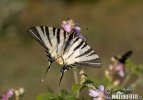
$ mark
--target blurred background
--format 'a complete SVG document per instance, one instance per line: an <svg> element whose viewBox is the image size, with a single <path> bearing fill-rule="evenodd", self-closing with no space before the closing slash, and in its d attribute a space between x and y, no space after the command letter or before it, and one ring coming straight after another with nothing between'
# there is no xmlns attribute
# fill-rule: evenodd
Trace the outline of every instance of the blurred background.
<svg viewBox="0 0 143 100"><path fill-rule="evenodd" d="M68 71L64 77L60 87L58 85L60 76L60 72L59 70L61 66L54 64L49 72L46 77L45 81L42 84L41 80L44 73L48 64L45 54L44 50L40 44L39 44L32 38L26 33L27 29L32 26L43 25L49 26L60 27L61 22L67 18L71 18L75 20L81 26L82 30L82 34L86 36L88 44L96 51L101 58L102 62L102 68L99 69L87 68L86 71L90 79L98 80L103 78L104 74L104 71L108 66L111 57L116 55L121 54L129 50L133 50L134 54L131 58L136 64L143 64L143 45L142 47L143 39L143 0L81 0L21 0L0 0L0 94L12 87L25 87L26 93L23 100L34 100L37 95L48 90L56 92L63 88L70 92L71 86L74 82L73 73L72 71ZM136 89L137 93L141 94L141 86Z"/></svg>

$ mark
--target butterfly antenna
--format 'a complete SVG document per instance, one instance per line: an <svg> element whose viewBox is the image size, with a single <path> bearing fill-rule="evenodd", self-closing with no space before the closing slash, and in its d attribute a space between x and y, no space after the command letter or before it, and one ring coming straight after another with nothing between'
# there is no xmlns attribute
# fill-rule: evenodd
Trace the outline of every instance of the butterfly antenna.
<svg viewBox="0 0 143 100"><path fill-rule="evenodd" d="M42 83L44 81L45 77L48 72L48 71L50 68L52 63L50 62L49 61L49 66L48 66L44 75L42 79Z"/></svg>

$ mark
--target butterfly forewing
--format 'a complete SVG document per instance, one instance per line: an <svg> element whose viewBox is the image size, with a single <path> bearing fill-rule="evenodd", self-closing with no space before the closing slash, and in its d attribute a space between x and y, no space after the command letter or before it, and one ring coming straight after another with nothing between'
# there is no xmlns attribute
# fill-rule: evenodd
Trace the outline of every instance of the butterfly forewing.
<svg viewBox="0 0 143 100"><path fill-rule="evenodd" d="M54 59L59 55L60 57L61 55L64 61L64 64L69 65L80 65L85 66L100 67L101 63L99 58L97 54L95 52L86 42L81 39L77 37L76 37L74 32L70 33L68 33L62 29L51 27L42 26L39 26L35 27L31 27L28 31L38 42L44 46Z"/></svg>
<svg viewBox="0 0 143 100"><path fill-rule="evenodd" d="M61 49L64 43L65 39L68 35L68 33L61 29L56 28L52 27L40 26L36 26L38 27L32 27L28 29L28 33L30 33L30 35L36 39L43 47L44 45L44 49L45 47L51 55L53 57L57 56L58 53L61 53Z"/></svg>

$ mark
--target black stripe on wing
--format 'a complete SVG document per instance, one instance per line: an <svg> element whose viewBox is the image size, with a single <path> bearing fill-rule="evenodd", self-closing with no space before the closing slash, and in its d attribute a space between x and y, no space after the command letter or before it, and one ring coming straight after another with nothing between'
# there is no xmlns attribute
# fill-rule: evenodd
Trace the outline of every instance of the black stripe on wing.
<svg viewBox="0 0 143 100"><path fill-rule="evenodd" d="M81 47L83 45L84 41L81 41L78 46L75 47L74 50L75 51Z"/></svg>
<svg viewBox="0 0 143 100"><path fill-rule="evenodd" d="M53 28L53 34L55 37L55 34L56 28Z"/></svg>
<svg viewBox="0 0 143 100"><path fill-rule="evenodd" d="M68 51L67 50L64 56L64 58L67 64L71 65L84 66L96 67L100 67L101 65L101 61L99 57L95 52L86 42L79 38L75 38L72 43L68 43L70 44L70 47Z"/></svg>
<svg viewBox="0 0 143 100"><path fill-rule="evenodd" d="M60 29L57 29L57 42L59 45L60 41Z"/></svg>
<svg viewBox="0 0 143 100"><path fill-rule="evenodd" d="M86 52L78 56L76 58L79 58L79 61L78 62L75 62L76 65L80 65L80 66L89 66L89 67L101 67L101 61L99 57L97 58L93 56L97 56L97 54L94 52L90 54L90 56L87 55L93 50L90 49L85 52ZM82 57L86 56L86 57L92 57L93 59L87 60L86 59L84 61L80 61L80 59L82 59ZM89 51L90 51L90 52ZM81 57L81 58L80 57Z"/></svg>
<svg viewBox="0 0 143 100"><path fill-rule="evenodd" d="M46 34L49 42L52 47L52 45L51 40L49 35L50 35L48 27L45 27ZM55 29L54 27L53 30Z"/></svg>
<svg viewBox="0 0 143 100"><path fill-rule="evenodd" d="M36 28L37 27L32 27L28 29L27 32L28 33L36 40L43 46L44 46L44 48L48 49L46 45L45 46L44 42L39 34L39 33ZM43 31L43 28L40 29Z"/></svg>
<svg viewBox="0 0 143 100"><path fill-rule="evenodd" d="M92 49L88 49L88 50L81 54L75 57L76 58L82 57L83 56L87 56L87 54L91 53Z"/></svg>
<svg viewBox="0 0 143 100"><path fill-rule="evenodd" d="M98 68L101 67L101 62L99 58L95 59L94 59L90 61L77 62L76 61L74 65L79 66L87 66L92 67L96 68L94 67ZM91 63L92 62L94 63ZM96 63L95 64L95 62L96 62Z"/></svg>
<svg viewBox="0 0 143 100"><path fill-rule="evenodd" d="M63 51L63 55L64 54L70 45L70 43L75 37L75 33L70 33L68 37L65 39L65 43Z"/></svg>
<svg viewBox="0 0 143 100"><path fill-rule="evenodd" d="M61 41L63 42L66 38L67 39L69 33L68 33L61 29L52 27L40 26L35 26L37 27L32 27L27 30L28 33L36 40L43 46L47 49L55 48L55 44L56 45L60 44ZM64 40L60 40L60 38L63 38Z"/></svg>

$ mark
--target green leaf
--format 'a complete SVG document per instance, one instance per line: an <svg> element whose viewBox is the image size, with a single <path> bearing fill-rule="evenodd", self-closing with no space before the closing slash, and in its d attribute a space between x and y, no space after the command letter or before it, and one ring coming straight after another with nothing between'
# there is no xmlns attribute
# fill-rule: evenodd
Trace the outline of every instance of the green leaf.
<svg viewBox="0 0 143 100"><path fill-rule="evenodd" d="M125 64L127 68L128 66L129 68L132 67L136 67L136 63L135 65L130 59L128 59Z"/></svg>
<svg viewBox="0 0 143 100"><path fill-rule="evenodd" d="M86 84L84 85L89 84L93 84L94 82L90 80L86 80L83 84Z"/></svg>
<svg viewBox="0 0 143 100"><path fill-rule="evenodd" d="M65 100L76 100L75 96L71 95L67 95L65 98Z"/></svg>
<svg viewBox="0 0 143 100"><path fill-rule="evenodd" d="M59 97L55 100L76 100L75 96L71 95L67 95L64 97L60 97L58 96Z"/></svg>
<svg viewBox="0 0 143 100"><path fill-rule="evenodd" d="M43 93L39 95L38 95L36 100L56 100L56 96L55 98L54 94L50 93Z"/></svg>
<svg viewBox="0 0 143 100"><path fill-rule="evenodd" d="M143 73L143 66L139 66L136 68L136 72L137 71L141 73Z"/></svg>
<svg viewBox="0 0 143 100"><path fill-rule="evenodd" d="M76 100L75 97L75 95L71 94L69 94L66 90L62 89L59 96L58 96L57 100Z"/></svg>
<svg viewBox="0 0 143 100"><path fill-rule="evenodd" d="M75 92L80 91L80 90L82 86L81 84L75 84L72 86L72 90Z"/></svg>
<svg viewBox="0 0 143 100"><path fill-rule="evenodd" d="M62 89L60 93L61 98L62 97L64 97L69 94L68 93L66 90Z"/></svg>
<svg viewBox="0 0 143 100"><path fill-rule="evenodd" d="M86 85L82 85L80 89L80 91L87 87Z"/></svg>
<svg viewBox="0 0 143 100"><path fill-rule="evenodd" d="M58 96L56 100L65 100L65 98L60 96Z"/></svg>

